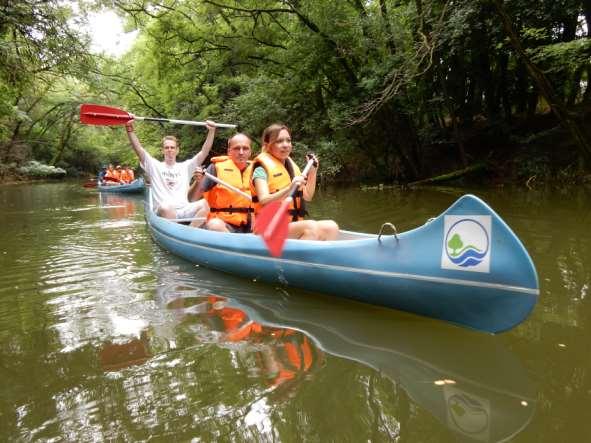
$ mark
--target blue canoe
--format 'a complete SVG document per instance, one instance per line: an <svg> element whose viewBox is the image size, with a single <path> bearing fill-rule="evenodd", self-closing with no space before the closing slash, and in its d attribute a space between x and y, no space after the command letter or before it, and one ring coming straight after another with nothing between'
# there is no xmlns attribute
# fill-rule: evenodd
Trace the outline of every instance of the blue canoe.
<svg viewBox="0 0 591 443"><path fill-rule="evenodd" d="M143 178L140 177L128 184L102 185L98 183L97 187L100 192L128 193L140 193L144 192L145 186Z"/></svg>
<svg viewBox="0 0 591 443"><path fill-rule="evenodd" d="M150 210L146 210L146 220L156 242L169 251L194 263L251 279L287 285L393 308L447 321L479 330L494 333L507 330L521 323L533 309L539 296L538 278L534 265L524 246L502 219L483 201L472 195L465 195L439 216L412 230L394 235L378 235L341 231L339 239L328 242L297 240L286 241L282 257L274 258L270 256L261 238L253 234L235 234L214 232L182 225L157 216Z"/></svg>

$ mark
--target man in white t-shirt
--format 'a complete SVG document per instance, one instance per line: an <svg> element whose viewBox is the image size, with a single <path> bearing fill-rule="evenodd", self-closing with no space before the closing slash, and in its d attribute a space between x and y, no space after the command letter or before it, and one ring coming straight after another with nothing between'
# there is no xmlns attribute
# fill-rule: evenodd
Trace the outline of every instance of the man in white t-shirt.
<svg viewBox="0 0 591 443"><path fill-rule="evenodd" d="M207 202L203 199L193 202L188 202L187 195L192 175L196 167L201 165L207 157L212 146L216 129L215 122L207 120L206 125L209 132L200 152L190 159L182 162L176 163L176 157L179 151L178 142L175 136L165 136L162 140L162 150L164 157L163 162L154 159L141 145L135 133L132 121L128 122L126 126L129 140L140 161L141 166L150 178L153 200L158 216L173 219L182 219L206 217L209 210Z"/></svg>

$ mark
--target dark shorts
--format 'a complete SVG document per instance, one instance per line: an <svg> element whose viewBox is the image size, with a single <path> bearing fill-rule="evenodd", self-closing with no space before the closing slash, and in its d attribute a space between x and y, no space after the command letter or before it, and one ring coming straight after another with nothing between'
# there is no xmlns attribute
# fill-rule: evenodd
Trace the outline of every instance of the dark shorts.
<svg viewBox="0 0 591 443"><path fill-rule="evenodd" d="M228 223L225 223L226 226L230 233L248 233L252 232L252 230L250 224L242 225L239 226Z"/></svg>

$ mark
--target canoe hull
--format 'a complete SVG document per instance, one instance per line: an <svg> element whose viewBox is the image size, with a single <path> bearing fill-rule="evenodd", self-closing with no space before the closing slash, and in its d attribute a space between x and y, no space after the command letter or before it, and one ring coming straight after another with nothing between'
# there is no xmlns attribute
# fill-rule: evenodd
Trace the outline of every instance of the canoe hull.
<svg viewBox="0 0 591 443"><path fill-rule="evenodd" d="M144 192L145 186L143 178L141 177L128 184L119 185L97 185L97 187L100 192L121 193L140 193Z"/></svg>
<svg viewBox="0 0 591 443"><path fill-rule="evenodd" d="M231 234L206 231L172 223L147 211L146 217L154 239L167 250L194 263L251 279L292 286L416 313L484 331L495 333L510 329L523 321L535 306L539 292L536 271L530 258L520 241L494 211L475 196L464 196L443 214L425 225L402 234L378 237L371 235L349 233L353 239L328 242L299 241L287 240L282 258L270 257L261 238L251 234ZM457 265L449 259L461 259Z"/></svg>

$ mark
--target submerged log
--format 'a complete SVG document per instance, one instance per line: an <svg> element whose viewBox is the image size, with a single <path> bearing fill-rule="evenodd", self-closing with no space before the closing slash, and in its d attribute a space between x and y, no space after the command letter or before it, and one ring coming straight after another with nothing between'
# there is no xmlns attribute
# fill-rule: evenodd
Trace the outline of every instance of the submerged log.
<svg viewBox="0 0 591 443"><path fill-rule="evenodd" d="M444 174L412 182L407 185L410 186L414 186L418 185L438 183L447 181L459 178L468 174L478 171L483 170L487 168L487 163L482 162L474 164L462 169L454 171Z"/></svg>

